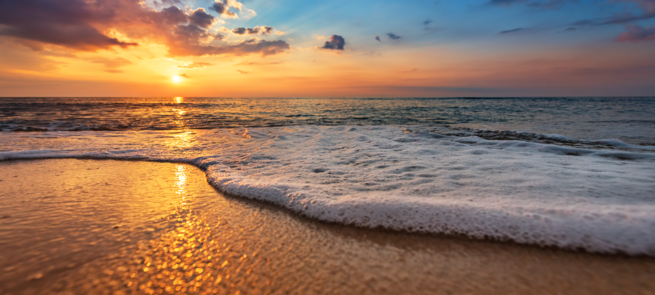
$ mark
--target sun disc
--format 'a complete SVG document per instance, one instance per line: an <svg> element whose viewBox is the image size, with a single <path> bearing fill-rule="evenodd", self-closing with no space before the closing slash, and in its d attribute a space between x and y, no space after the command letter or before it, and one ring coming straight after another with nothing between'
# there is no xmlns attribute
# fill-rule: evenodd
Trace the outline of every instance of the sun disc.
<svg viewBox="0 0 655 295"><path fill-rule="evenodd" d="M178 83L181 82L181 77L176 75L177 76L174 76L173 75L172 80L174 83Z"/></svg>

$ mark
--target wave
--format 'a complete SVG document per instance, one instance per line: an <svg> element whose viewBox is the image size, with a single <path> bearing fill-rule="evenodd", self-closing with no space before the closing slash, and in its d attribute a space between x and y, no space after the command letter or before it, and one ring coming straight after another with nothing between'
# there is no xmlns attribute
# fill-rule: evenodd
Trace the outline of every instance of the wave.
<svg viewBox="0 0 655 295"><path fill-rule="evenodd" d="M445 135L459 137L478 137L489 140L524 141L583 148L594 149L612 149L635 150L640 150L655 151L655 146L647 144L642 144L638 145L630 144L614 138L609 139L591 140L577 139L557 134L546 134L527 132L520 132L508 130L493 130L462 127L444 128L434 130L434 132Z"/></svg>
<svg viewBox="0 0 655 295"><path fill-rule="evenodd" d="M59 132L48 135L58 140L49 149L28 149L34 141L17 138L17 134L0 134L0 141L26 150L1 152L0 160L51 158L125 159L190 163L204 169L209 183L216 188L229 194L273 203L310 218L364 227L431 233L466 235L475 238L485 238L569 249L583 249L592 252L655 256L655 154L648 151L602 150L516 140L490 140L475 136L454 136L428 132L430 128L407 130L392 126L343 126L335 127L296 126L229 130L197 130L184 135L159 131L125 133L99 132ZM608 144L624 147L621 143L609 140ZM564 139L554 134L548 138Z"/></svg>

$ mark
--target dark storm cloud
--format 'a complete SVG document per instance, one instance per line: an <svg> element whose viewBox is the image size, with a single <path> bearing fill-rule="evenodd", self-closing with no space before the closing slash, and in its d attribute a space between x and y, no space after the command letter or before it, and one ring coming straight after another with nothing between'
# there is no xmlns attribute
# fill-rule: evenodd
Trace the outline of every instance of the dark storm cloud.
<svg viewBox="0 0 655 295"><path fill-rule="evenodd" d="M322 46L323 49L344 50L345 44L346 44L345 40L342 36L336 35L332 35L330 41L326 41L323 47Z"/></svg>
<svg viewBox="0 0 655 295"><path fill-rule="evenodd" d="M387 33L387 36L391 39L396 40L401 39L401 36L399 36L393 33Z"/></svg>
<svg viewBox="0 0 655 295"><path fill-rule="evenodd" d="M232 30L233 33L239 35L256 35L258 34L267 35L273 32L273 27L267 26L263 26L261 27L247 28L239 27L241 28L236 28Z"/></svg>
<svg viewBox="0 0 655 295"><path fill-rule="evenodd" d="M506 34L518 32L523 30L523 28L517 28L515 29L503 31L502 31L498 34Z"/></svg>
<svg viewBox="0 0 655 295"><path fill-rule="evenodd" d="M251 41L233 45L206 45L213 40L220 40L225 36L212 34L207 30L216 20L202 8L187 13L173 5L158 11L144 5L142 0L122 0L100 1L72 0L0 0L0 36L11 36L23 40L22 43L37 44L30 47L36 50L45 50L44 45L51 44L84 51L93 51L115 47L125 48L139 45L135 41L167 45L169 56L191 56L227 54L232 55L258 54L267 55L279 53L289 49L289 45L283 41ZM112 31L118 32L130 39L122 40L106 34ZM231 1L232 5L239 5L237 1Z"/></svg>

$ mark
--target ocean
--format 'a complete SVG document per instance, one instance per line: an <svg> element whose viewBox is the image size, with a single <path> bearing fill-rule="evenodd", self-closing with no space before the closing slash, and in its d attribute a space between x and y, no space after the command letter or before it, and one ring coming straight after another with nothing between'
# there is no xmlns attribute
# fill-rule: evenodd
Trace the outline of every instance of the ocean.
<svg viewBox="0 0 655 295"><path fill-rule="evenodd" d="M320 98L0 98L0 160L68 158L137 160L189 163L205 170L208 182L217 189L232 195L269 202L314 219L363 227L415 232L461 235L568 249L583 249L593 252L655 256L655 97L479 98L324 99Z"/></svg>

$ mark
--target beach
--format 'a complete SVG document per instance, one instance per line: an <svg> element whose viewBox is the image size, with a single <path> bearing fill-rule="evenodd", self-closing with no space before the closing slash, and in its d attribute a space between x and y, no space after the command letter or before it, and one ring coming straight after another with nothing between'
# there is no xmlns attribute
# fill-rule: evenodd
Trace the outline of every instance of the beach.
<svg viewBox="0 0 655 295"><path fill-rule="evenodd" d="M3 187L0 226L4 239L0 253L4 268L0 281L2 294L160 294L180 293L209 294L213 293L302 294L346 293L483 294L648 294L654 289L655 259L642 256L604 255L486 240L474 240L459 236L415 234L377 229L365 229L312 220L270 204L221 194L209 185L202 170L185 164L102 160L51 159L53 160L2 161L0 171Z"/></svg>
<svg viewBox="0 0 655 295"><path fill-rule="evenodd" d="M196 130L5 132L0 135L4 147L0 152L0 160L69 158L92 159L142 160L191 164L206 171L208 183L218 190L235 196L272 203L300 215L323 221L370 228L380 227L401 231L455 235L513 241L519 243L611 254L655 255L655 236L651 235L655 222L654 206L655 186L654 182L655 156L651 146L632 145L614 140L576 140L577 146L521 140L499 140L464 134L440 134L428 126L295 126ZM561 141L569 138L555 135L542 136ZM601 146L587 147L587 143Z"/></svg>
<svg viewBox="0 0 655 295"><path fill-rule="evenodd" d="M655 294L655 0L558 0L372 1L141 0L0 0L0 295L269 294Z"/></svg>
<svg viewBox="0 0 655 295"><path fill-rule="evenodd" d="M0 100L5 117L0 125L0 199L0 260L4 261L0 280L1 294L208 294L212 293L271 294L555 294L650 294L655 270L655 151L650 118L651 98L560 98L475 100L463 99L205 99L58 99Z"/></svg>

